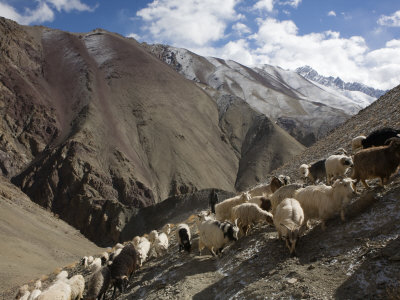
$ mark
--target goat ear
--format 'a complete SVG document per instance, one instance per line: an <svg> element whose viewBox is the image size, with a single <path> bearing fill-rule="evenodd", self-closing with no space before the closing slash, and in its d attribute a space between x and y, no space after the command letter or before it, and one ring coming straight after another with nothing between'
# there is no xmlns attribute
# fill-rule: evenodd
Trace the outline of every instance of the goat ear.
<svg viewBox="0 0 400 300"><path fill-rule="evenodd" d="M237 226L238 219L236 218L234 222L235 226Z"/></svg>

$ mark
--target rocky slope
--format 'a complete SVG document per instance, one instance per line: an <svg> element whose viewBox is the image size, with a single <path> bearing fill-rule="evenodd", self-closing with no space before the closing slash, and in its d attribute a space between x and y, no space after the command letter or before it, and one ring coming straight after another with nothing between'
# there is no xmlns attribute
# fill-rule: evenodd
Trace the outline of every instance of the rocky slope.
<svg viewBox="0 0 400 300"><path fill-rule="evenodd" d="M191 226L193 234L193 252L190 254L178 252L174 230L170 236L170 249L164 257L149 260L135 273L126 291L116 299L376 299L398 299L400 292L400 172L392 177L392 182L383 188L379 187L376 180L370 182L372 189L366 190L359 184L358 189L359 194L346 209L346 222L342 222L339 217L327 221L327 230L323 232L316 221L302 238L297 248L298 257L290 257L283 241L279 241L274 228L264 225L260 225L254 228L249 236L240 239L225 250L221 258L212 258L209 254L197 255L197 238L194 214L201 209L207 209L209 193L181 195L179 199L171 199L160 209L149 212L153 220L162 220L154 226L160 228L167 222L178 223L184 221ZM400 86L398 86L332 132L332 133L280 168L273 173L290 174L293 181L299 181L298 166L303 162L310 162L326 156L339 147L344 147L349 150L351 138L360 134L366 134L382 126L400 127ZM70 273L83 273L88 279L88 274L79 267L72 269ZM151 228L143 228L144 233ZM224 193L221 198L230 196Z"/></svg>
<svg viewBox="0 0 400 300"><path fill-rule="evenodd" d="M145 47L156 56L171 66L188 79L196 82L200 85L207 85L209 91L216 90L223 95L242 99L254 109L271 119L283 128L304 145L309 146L318 139L324 136L331 130L368 105L377 99L360 92L353 92L343 93L335 89L318 84L308 80L293 71L288 71L274 66L266 65L250 68L232 61L209 57L202 57L184 49L159 44L149 45L144 43Z"/></svg>
<svg viewBox="0 0 400 300"><path fill-rule="evenodd" d="M171 196L208 188L216 188L232 191L253 185L264 179L270 171L304 149L300 144L265 116L255 111L240 99L217 96L213 98L192 82L187 80L143 49L137 42L99 29L86 34L73 34L43 27L25 27L0 17L0 171L24 191L33 201L54 212L97 243L108 244L121 240L121 233L140 208L153 205ZM269 141L274 139L288 146L282 151ZM256 156L251 151L255 148L259 149Z"/></svg>
<svg viewBox="0 0 400 300"><path fill-rule="evenodd" d="M214 259L207 255L198 257L197 251L189 255L177 253L177 246L173 246L168 255L160 259L150 261L135 277L131 282L128 291L118 299L133 299L137 298L156 299L202 299L206 298L219 299L293 299L397 299L400 292L400 225L400 173L397 173L385 188L380 188L375 179L370 190L365 190L359 183L358 188L359 194L346 209L346 222L341 222L339 217L329 221L325 233L317 224L302 238L298 246L298 257L290 258L284 242L277 240L277 234L273 228L263 225L255 228L250 236L243 238L228 248L221 259ZM350 142L355 135L366 134L384 126L400 128L400 85L340 126L326 137L272 173L275 174L289 174L294 181L300 181L298 168L301 163L315 161L330 154L340 147L344 147L350 151ZM187 221L196 233L193 218L188 218ZM198 244L194 238L194 250Z"/></svg>

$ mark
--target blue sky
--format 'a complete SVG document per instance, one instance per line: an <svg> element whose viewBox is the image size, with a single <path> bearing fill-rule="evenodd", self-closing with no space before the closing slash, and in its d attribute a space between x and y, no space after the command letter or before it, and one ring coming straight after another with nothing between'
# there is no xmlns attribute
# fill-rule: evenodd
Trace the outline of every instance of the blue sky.
<svg viewBox="0 0 400 300"><path fill-rule="evenodd" d="M234 60L249 66L264 64L276 65L286 69L294 69L300 66L309 65L324 75L339 76L346 81L358 81L377 88L388 89L400 84L400 0L255 0L251 1L235 0L57 0L0 0L0 15L26 25L41 25L73 32L88 32L96 28L101 28L148 43L163 43L188 49L201 55L218 57Z"/></svg>

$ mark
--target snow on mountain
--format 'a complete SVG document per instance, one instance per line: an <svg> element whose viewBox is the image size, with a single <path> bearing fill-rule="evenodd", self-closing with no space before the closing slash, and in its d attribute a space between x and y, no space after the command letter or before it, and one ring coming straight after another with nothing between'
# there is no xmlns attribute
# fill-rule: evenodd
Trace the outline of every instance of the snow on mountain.
<svg viewBox="0 0 400 300"><path fill-rule="evenodd" d="M355 100L350 97L347 97L343 94L332 88L327 87L317 83L304 81L302 77L295 72L287 70L283 70L282 68L268 65L264 65L256 69L259 73L265 76L273 76L278 80L285 83L289 87L300 93L302 97L342 110L351 115L356 113L362 108L370 104L368 101L360 97Z"/></svg>
<svg viewBox="0 0 400 300"><path fill-rule="evenodd" d="M164 45L149 45L144 45L153 53L188 79L209 87L221 93L238 97L244 100L254 109L266 115L286 130L300 142L308 146L366 106L376 99L358 91L340 91L336 88L311 81L294 71L284 70L279 67L264 65L250 68L233 61L210 57L203 57L184 49L177 48Z"/></svg>
<svg viewBox="0 0 400 300"><path fill-rule="evenodd" d="M372 88L363 84L355 82L350 83L348 82L344 82L341 78L337 77L335 78L331 76L327 77L321 75L315 70L309 66L304 66L296 69L296 72L307 79L320 84L324 86L330 87L338 90L347 97L353 99L361 99L362 95L359 95L358 91L368 96L370 96L364 99L370 102L368 103L370 104L388 91L386 91ZM351 93L355 92L357 93Z"/></svg>

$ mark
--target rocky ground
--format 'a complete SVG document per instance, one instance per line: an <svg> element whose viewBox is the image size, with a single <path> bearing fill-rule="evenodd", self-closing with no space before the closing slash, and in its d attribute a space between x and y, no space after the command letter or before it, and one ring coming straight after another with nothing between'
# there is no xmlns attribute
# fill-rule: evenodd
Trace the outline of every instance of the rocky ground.
<svg viewBox="0 0 400 300"><path fill-rule="evenodd" d="M363 298L374 299L383 299L399 297L400 263L400 204L399 200L400 190L400 175L385 189L376 186L369 191L365 191L348 207L348 220L344 224L337 218L328 223L327 231L323 232L318 224L306 233L299 244L297 257L290 257L283 241L278 240L274 228L264 225L256 227L249 236L243 237L224 251L222 258L214 258L206 252L203 256L198 256L196 240L194 240L194 250L191 254L179 253L173 237L169 253L164 257L150 260L134 276L127 291L117 299L308 299L359 299Z"/></svg>
<svg viewBox="0 0 400 300"><path fill-rule="evenodd" d="M249 236L240 238L239 241L226 248L221 258L214 258L204 250L202 256L198 255L196 227L194 214L185 220L190 226L194 235L192 253L178 252L174 229L170 236L170 249L164 257L150 259L133 275L127 290L122 295L118 295L117 299L334 299L399 299L400 285L400 174L384 189L374 183L369 191L358 189L361 194L348 206L346 214L347 218L346 223L337 218L328 222L326 232L322 231L317 222L301 239L297 249L298 257L290 257L284 242L277 239L277 234L273 227L262 224L254 228ZM82 273L88 279L90 274L80 266L71 266L64 268L71 274ZM54 273L44 282L47 286L54 278ZM112 294L111 288L108 293L109 300Z"/></svg>

